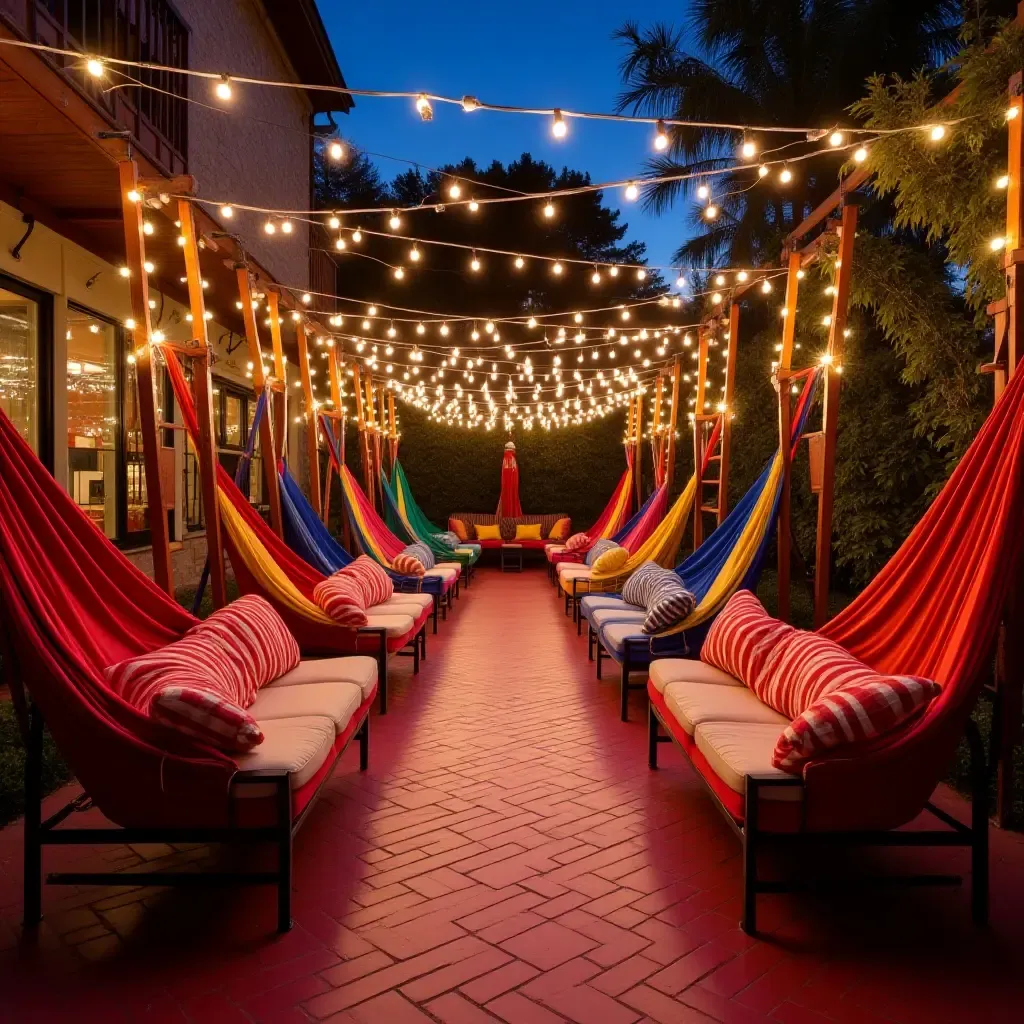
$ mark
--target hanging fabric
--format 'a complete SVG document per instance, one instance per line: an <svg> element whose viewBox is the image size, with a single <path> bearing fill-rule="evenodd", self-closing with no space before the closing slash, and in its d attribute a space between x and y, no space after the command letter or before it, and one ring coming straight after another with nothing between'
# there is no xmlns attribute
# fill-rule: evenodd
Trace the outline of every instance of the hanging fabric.
<svg viewBox="0 0 1024 1024"><path fill-rule="evenodd" d="M519 518L523 515L519 495L519 472L516 457L515 443L509 440L505 445L501 474L501 491L496 513L497 519L508 518Z"/></svg>

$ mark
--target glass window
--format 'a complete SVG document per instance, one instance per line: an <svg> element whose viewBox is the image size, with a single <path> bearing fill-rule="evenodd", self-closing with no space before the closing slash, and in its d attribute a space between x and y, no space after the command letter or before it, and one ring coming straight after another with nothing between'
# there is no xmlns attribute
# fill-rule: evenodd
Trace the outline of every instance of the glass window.
<svg viewBox="0 0 1024 1024"><path fill-rule="evenodd" d="M226 394L224 401L223 432L224 432L223 442L226 447L242 447L246 441L243 431L244 416L243 409L243 400L240 396L233 394Z"/></svg>
<svg viewBox="0 0 1024 1024"><path fill-rule="evenodd" d="M118 487L120 443L120 422L118 396L118 363L123 347L120 332L115 325L69 306L67 322L68 480L68 490L78 505L108 538L118 539Z"/></svg>
<svg viewBox="0 0 1024 1024"><path fill-rule="evenodd" d="M122 434L125 451L124 461L125 469L126 540L133 535L145 535L150 528L145 472L144 447L138 396L137 378L134 361L126 364L121 408L123 420ZM143 537L133 538L142 543Z"/></svg>
<svg viewBox="0 0 1024 1024"><path fill-rule="evenodd" d="M35 452L40 455L40 407L39 380L40 338L40 307L37 301L0 286L0 406Z"/></svg>

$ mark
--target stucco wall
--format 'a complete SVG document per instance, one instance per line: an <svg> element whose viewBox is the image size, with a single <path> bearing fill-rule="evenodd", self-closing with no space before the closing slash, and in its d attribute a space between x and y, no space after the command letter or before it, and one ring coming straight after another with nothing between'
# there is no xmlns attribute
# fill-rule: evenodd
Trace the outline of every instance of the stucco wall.
<svg viewBox="0 0 1024 1024"><path fill-rule="evenodd" d="M201 197L273 208L306 209L309 204L309 104L305 94L295 90L234 85L232 99L228 104L214 98L212 81L190 79L190 97L233 112L225 114L189 104L189 171L197 180ZM295 76L257 0L175 0L179 12L190 28L190 63L193 68L275 80L295 81ZM229 227L242 235L248 250L283 284L299 288L308 287L308 230L298 222L290 238L279 232L270 239L263 233L264 216L237 212Z"/></svg>

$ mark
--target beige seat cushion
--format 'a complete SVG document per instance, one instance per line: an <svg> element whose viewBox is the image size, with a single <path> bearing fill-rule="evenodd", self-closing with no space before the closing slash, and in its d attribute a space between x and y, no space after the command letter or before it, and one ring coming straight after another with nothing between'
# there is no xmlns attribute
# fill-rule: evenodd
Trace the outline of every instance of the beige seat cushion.
<svg viewBox="0 0 1024 1024"><path fill-rule="evenodd" d="M360 655L317 659L305 659L294 669L271 683L269 687L280 687L312 683L333 682L342 682L353 683L360 688L363 701L369 697L377 680L377 661L372 657Z"/></svg>
<svg viewBox="0 0 1024 1024"><path fill-rule="evenodd" d="M697 726L695 734L696 745L718 777L733 791L746 795L746 774L775 776L790 779L794 777L771 766L772 754L783 727L776 723L770 724L743 722L707 722ZM762 789L763 799L785 801L802 800L802 785Z"/></svg>
<svg viewBox="0 0 1024 1024"><path fill-rule="evenodd" d="M400 636L412 631L415 624L414 618L408 615L390 614L379 614L367 615L367 628L385 628L387 636Z"/></svg>
<svg viewBox="0 0 1024 1024"><path fill-rule="evenodd" d="M404 602L396 597L384 604L376 605L366 609L367 616L396 615L409 617L415 620L424 614L426 608L418 602ZM431 598L431 608L433 602Z"/></svg>
<svg viewBox="0 0 1024 1024"><path fill-rule="evenodd" d="M714 683L727 686L742 687L743 683L734 677L716 668L697 660L671 658L673 659L660 659L651 663L649 673L650 679L658 693L663 693L669 683L683 681L699 683Z"/></svg>
<svg viewBox="0 0 1024 1024"><path fill-rule="evenodd" d="M567 579L580 578L589 579L592 571L590 567L583 564L565 562L559 564L557 569L559 577L563 579Z"/></svg>
<svg viewBox="0 0 1024 1024"><path fill-rule="evenodd" d="M447 582L455 579L458 575L458 571L454 569L440 566L436 566L426 571L424 576L431 578L439 578Z"/></svg>
<svg viewBox="0 0 1024 1024"><path fill-rule="evenodd" d="M680 681L667 684L663 692L667 706L677 721L689 735L693 736L697 726L709 722L740 722L773 725L779 734L790 721L761 702L755 694L744 686L733 686L714 683L699 683Z"/></svg>
<svg viewBox="0 0 1024 1024"><path fill-rule="evenodd" d="M551 554L563 552L567 549L564 543L545 543L545 552Z"/></svg>
<svg viewBox="0 0 1024 1024"><path fill-rule="evenodd" d="M388 602L373 607L377 609L393 608L397 610L402 607L415 606L419 614L433 607L433 596L427 593L417 592L395 592ZM391 612L383 612L387 614Z"/></svg>
<svg viewBox="0 0 1024 1024"><path fill-rule="evenodd" d="M306 716L258 721L264 735L263 743L244 754L235 756L240 771L286 770L289 774L289 784L294 791L308 782L324 763L332 749L336 736L334 722L327 716ZM235 786L235 795L242 797L267 796L267 786Z"/></svg>
<svg viewBox="0 0 1024 1024"><path fill-rule="evenodd" d="M312 716L325 716L333 721L336 733L342 733L362 701L362 693L358 684L347 682L314 682L282 686L270 685L261 689L248 711L258 722Z"/></svg>
<svg viewBox="0 0 1024 1024"><path fill-rule="evenodd" d="M436 562L434 568L446 571L454 572L455 575L460 575L462 570L462 563L456 561L456 562L445 561L443 562Z"/></svg>

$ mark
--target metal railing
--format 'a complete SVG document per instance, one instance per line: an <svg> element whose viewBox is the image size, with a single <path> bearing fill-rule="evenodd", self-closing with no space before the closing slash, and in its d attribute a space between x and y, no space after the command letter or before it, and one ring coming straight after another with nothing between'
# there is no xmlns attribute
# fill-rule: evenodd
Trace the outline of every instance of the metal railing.
<svg viewBox="0 0 1024 1024"><path fill-rule="evenodd" d="M26 6L27 19L26 32L30 39L60 48L125 59L183 68L188 67L189 30L169 0L29 0ZM187 78L170 72L109 66L102 81L89 77L80 60L54 55L49 58L68 78L119 125L131 132L141 150L169 174L185 173L188 160Z"/></svg>

